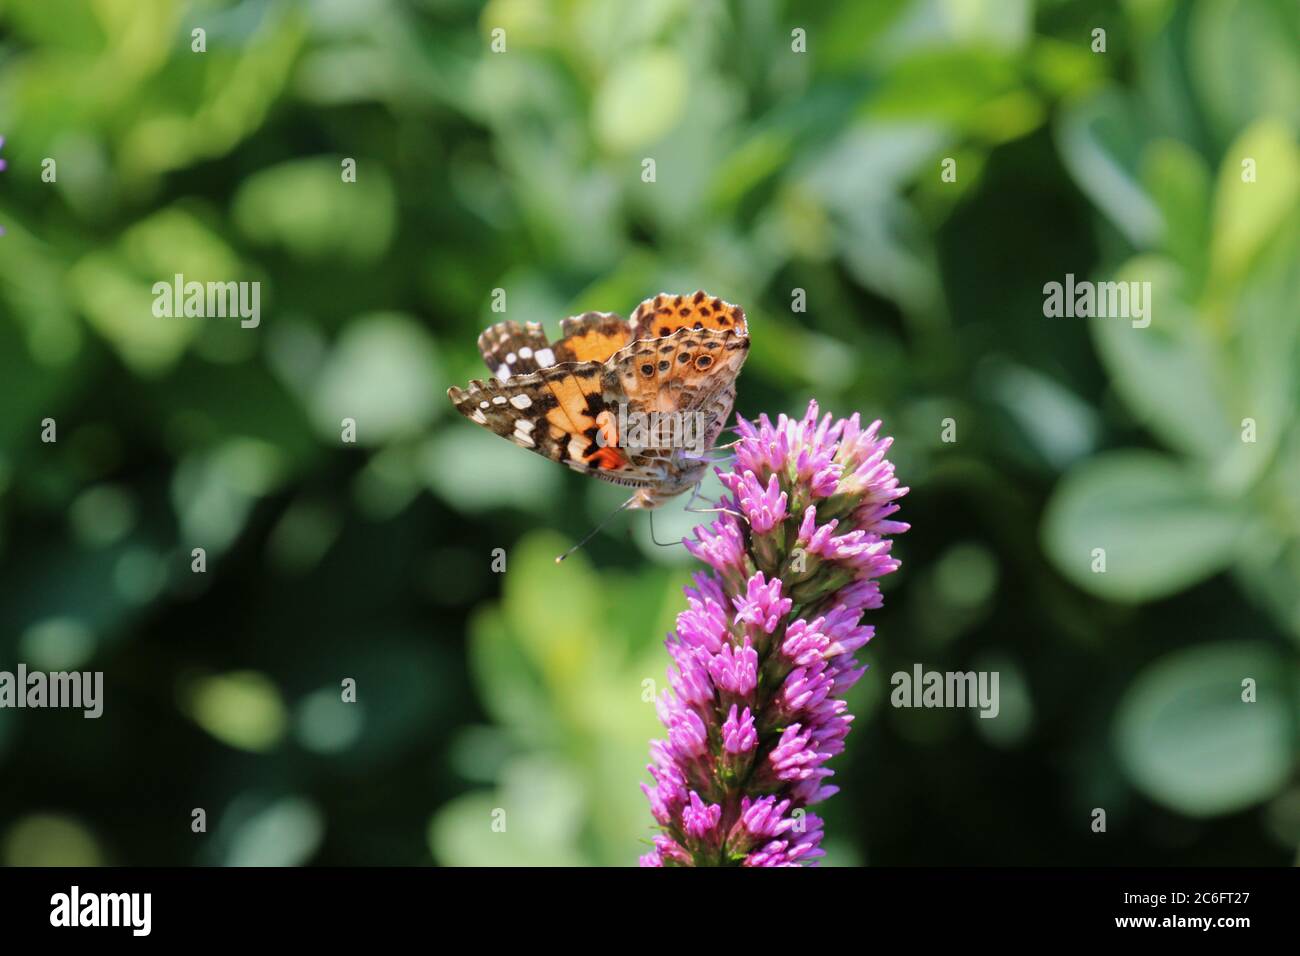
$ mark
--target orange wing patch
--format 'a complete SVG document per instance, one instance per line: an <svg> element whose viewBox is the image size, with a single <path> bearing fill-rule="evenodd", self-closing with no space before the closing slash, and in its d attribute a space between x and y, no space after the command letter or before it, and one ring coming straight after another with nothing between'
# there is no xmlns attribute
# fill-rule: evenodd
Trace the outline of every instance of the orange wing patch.
<svg viewBox="0 0 1300 956"><path fill-rule="evenodd" d="M556 405L546 411L546 417L553 430L561 431L571 436L580 435L597 426L590 407L588 396L593 396L600 402L601 381L598 372L559 370L544 377L545 384L555 397Z"/></svg>
<svg viewBox="0 0 1300 956"><path fill-rule="evenodd" d="M615 414L607 408L596 415L597 433L597 449L586 454L585 459L595 467L604 470L615 470L625 467L630 459L617 447L619 438L618 423Z"/></svg>
<svg viewBox="0 0 1300 956"><path fill-rule="evenodd" d="M602 377L600 367L587 370L557 371L546 377L545 383L555 398L556 405L545 412L551 436L565 447L568 461L574 465L581 463L603 470L617 470L627 465L628 459L617 447L617 420L606 407L601 392Z"/></svg>
<svg viewBox="0 0 1300 956"><path fill-rule="evenodd" d="M633 339L638 340L665 337L683 328L733 331L746 336L747 328L744 310L700 290L690 296L673 296L662 294L643 301L632 315Z"/></svg>
<svg viewBox="0 0 1300 956"><path fill-rule="evenodd" d="M602 470L616 470L627 466L628 460L618 448L607 446L599 448L585 459L594 466Z"/></svg>
<svg viewBox="0 0 1300 956"><path fill-rule="evenodd" d="M627 323L616 313L588 312L582 315L566 318L561 323L562 338L553 347L558 362L603 362L631 341L630 331Z"/></svg>

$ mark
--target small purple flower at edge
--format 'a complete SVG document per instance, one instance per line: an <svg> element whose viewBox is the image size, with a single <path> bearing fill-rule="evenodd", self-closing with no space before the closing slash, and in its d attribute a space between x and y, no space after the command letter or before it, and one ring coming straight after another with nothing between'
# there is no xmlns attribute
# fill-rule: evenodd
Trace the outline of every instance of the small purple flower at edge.
<svg viewBox="0 0 1300 956"><path fill-rule="evenodd" d="M907 489L899 486L886 454L893 439L877 437L879 421L863 429L857 415L835 422L812 402L802 419L738 421L739 440L732 471L718 473L729 494L720 505L745 517L724 513L709 525L697 527L686 548L713 571L696 575L675 630L666 643L674 663L657 707L668 738L651 744L653 785L642 784L660 831L641 865L801 866L821 858L822 820L805 809L835 793L827 760L841 752L852 720L843 696L865 671L853 654L875 634L872 626L859 624L864 611L881 607L878 579L898 568L888 536L908 530L905 523L890 520Z"/></svg>

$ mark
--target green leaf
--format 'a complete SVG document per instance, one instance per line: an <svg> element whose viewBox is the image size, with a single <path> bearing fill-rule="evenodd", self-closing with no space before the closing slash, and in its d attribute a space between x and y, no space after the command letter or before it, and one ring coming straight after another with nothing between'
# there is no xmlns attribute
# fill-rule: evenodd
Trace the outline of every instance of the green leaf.
<svg viewBox="0 0 1300 956"><path fill-rule="evenodd" d="M1290 225L1288 241L1272 242L1223 316L1236 335L1232 345L1234 401L1230 423L1242 429L1250 418L1255 424L1254 442L1235 440L1227 447L1214 475L1216 486L1226 492L1245 490L1259 480L1294 427L1300 405L1300 322L1296 322L1296 303L1300 301L1300 271L1294 267L1300 259L1300 219ZM1300 520L1284 523L1300 532Z"/></svg>
<svg viewBox="0 0 1300 956"><path fill-rule="evenodd" d="M149 83L142 84L138 105L114 97L105 111L120 139L118 168L124 182L140 182L202 160L224 156L263 125L270 109L282 94L296 64L307 33L306 12L287 7L270 10L262 27L244 35L243 42L225 42L213 36L208 53L195 57L174 33L166 36L167 11L150 18L147 6L135 4L118 12L116 31L122 39L113 49L142 49L134 44L153 42L165 64ZM151 70L123 70L112 80L129 89L137 77L148 76ZM169 10L155 0L151 6ZM156 42L150 35L156 30L160 35Z"/></svg>
<svg viewBox="0 0 1300 956"><path fill-rule="evenodd" d="M1293 640L1300 644L1300 542L1300 496L1295 492L1300 486L1300 428L1292 428L1285 437L1271 468L1254 494L1260 505L1257 521L1252 525L1248 542L1233 573L1243 591L1272 614L1277 623L1288 630ZM1246 449L1259 446L1246 444Z"/></svg>
<svg viewBox="0 0 1300 956"><path fill-rule="evenodd" d="M714 173L712 185L712 201L715 207L730 210L745 196L762 183L785 168L793 149L793 136L789 131L781 129L758 129L750 134L749 138L730 151L728 155L721 157Z"/></svg>
<svg viewBox="0 0 1300 956"><path fill-rule="evenodd" d="M204 452L191 454L179 463L171 480L171 499L185 540L203 541L209 556L221 553L239 537L257 499L280 487L289 477L283 452L275 445L252 438L234 437Z"/></svg>
<svg viewBox="0 0 1300 956"><path fill-rule="evenodd" d="M1062 470L1076 460L1095 451L1100 430L1098 416L1092 408L1054 378L1029 367L998 358L986 360L988 390L1019 427L1029 445L1055 470Z"/></svg>
<svg viewBox="0 0 1300 956"><path fill-rule="evenodd" d="M957 127L997 143L1026 133L1042 123L1043 107L1039 99L1018 85L1016 62L1007 52L984 47L944 48L917 51L893 67L864 107L864 113L873 119Z"/></svg>
<svg viewBox="0 0 1300 956"><path fill-rule="evenodd" d="M1043 525L1043 541L1046 552L1063 574L1086 591L1115 601L1136 603L1171 595L1227 567L1235 559L1241 521L1233 507L1216 501L1178 463L1167 457L1141 450L1107 453L1080 464L1058 485L1047 507ZM1104 549L1105 572L1092 570L1099 565L1094 549Z"/></svg>
<svg viewBox="0 0 1300 956"><path fill-rule="evenodd" d="M272 801L259 795L242 795L223 817L214 842L225 846L219 863L224 866L286 867L302 865L311 859L324 836L325 820L320 808L307 797L292 795Z"/></svg>
<svg viewBox="0 0 1300 956"><path fill-rule="evenodd" d="M1279 626L1286 628L1294 641L1300 646L1300 589L1296 586L1300 578L1300 537L1280 543L1261 534L1259 539L1260 547L1248 549L1234 571L1234 576L1242 590L1261 606L1270 612Z"/></svg>
<svg viewBox="0 0 1300 956"><path fill-rule="evenodd" d="M1123 94L1115 89L1107 89L1090 98L1066 107L1057 129L1058 149L1063 162L1081 189L1136 246L1147 247L1157 240L1162 230L1159 209L1138 181L1138 164L1144 132L1140 120Z"/></svg>
<svg viewBox="0 0 1300 956"><path fill-rule="evenodd" d="M1296 54L1294 3L1261 3L1256 0L1203 0L1192 7L1188 36L1188 80L1198 95L1221 144L1261 116L1270 116L1293 123L1297 120L1297 91L1300 87L1300 60Z"/></svg>
<svg viewBox="0 0 1300 956"><path fill-rule="evenodd" d="M539 532L525 536L509 554L510 570L505 576L503 593L506 621L522 651L539 667L561 713L573 714L580 701L568 699L567 692L589 681L610 677L608 644L602 640L601 621L605 613L600 583L586 558L577 553L558 565L554 558L569 546L565 540L554 534Z"/></svg>
<svg viewBox="0 0 1300 956"><path fill-rule="evenodd" d="M362 445L372 446L420 432L447 405L440 392L444 380L435 342L426 330L406 314L384 312L357 317L347 327L326 360L313 389L310 412L321 435L335 442L340 438L342 421L347 417L356 421L356 441Z"/></svg>
<svg viewBox="0 0 1300 956"><path fill-rule="evenodd" d="M1206 817L1239 811L1267 799L1284 785L1291 771L1293 739L1290 696L1284 664L1272 648L1262 643L1222 642L1185 649L1165 656L1137 676L1119 704L1115 726L1115 741L1122 767L1132 784L1158 803L1187 816ZM1245 679L1255 681L1255 702L1243 701Z"/></svg>
<svg viewBox="0 0 1300 956"><path fill-rule="evenodd" d="M201 727L215 738L232 747L258 753L270 751L279 743L285 732L287 713L278 688L268 677L257 671L242 671L194 678L182 691L182 709Z"/></svg>
<svg viewBox="0 0 1300 956"><path fill-rule="evenodd" d="M655 142L677 123L686 101L687 85L686 66L676 54L667 50L648 50L633 55L621 61L597 93L593 109L594 138L607 150L620 153Z"/></svg>
<svg viewBox="0 0 1300 956"><path fill-rule="evenodd" d="M499 609L493 607L481 610L472 618L470 627L469 656L472 673L485 709L499 724L512 730L523 741L534 747L558 741L562 735L556 724L539 669L520 649L516 638Z"/></svg>
<svg viewBox="0 0 1300 956"><path fill-rule="evenodd" d="M237 255L202 217L178 204L155 212L127 229L116 244L87 253L72 269L69 276L73 296L87 320L133 370L142 375L157 375L169 369L208 322L237 322L232 318L156 317L153 312L156 297L152 289L157 282L172 282L175 274L183 274L185 282L236 281L247 279L245 269Z"/></svg>
<svg viewBox="0 0 1300 956"><path fill-rule="evenodd" d="M475 619L470 653L483 698L501 722L532 740L555 728L555 739L581 731L602 732L602 714L586 709L596 692L616 683L615 649L604 633L608 612L601 597L604 592L581 551L558 565L554 560L568 545L556 535L538 532L525 536L506 555L502 608L480 613Z"/></svg>
<svg viewBox="0 0 1300 956"><path fill-rule="evenodd" d="M396 225L395 193L388 174L378 160L358 159L355 182L343 182L341 157L320 157L286 162L255 173L242 183L233 201L233 216L241 231L259 243L282 246L298 259L312 261L328 258L365 262L376 260L388 247Z"/></svg>
<svg viewBox="0 0 1300 956"><path fill-rule="evenodd" d="M627 578L608 568L597 578L584 552L577 552L559 566L553 558L567 543L553 534L536 532L525 537L509 552L502 607L478 612L471 625L471 667L485 708L518 742L534 751L549 750L571 762L573 781L585 800L583 819L584 849L604 865L625 865L638 854L637 837L649 832L650 816L636 782L644 779L648 740L662 734L651 693L662 689L666 658L660 641L683 605L680 576L649 568ZM498 844L443 848L448 853L496 853ZM474 804L467 814L482 818L482 805ZM520 833L515 839L540 840L540 835ZM524 853L538 852L534 844Z"/></svg>
<svg viewBox="0 0 1300 956"><path fill-rule="evenodd" d="M1287 129L1277 121L1261 121L1244 132L1229 148L1221 168L1216 189L1211 252L1212 275L1215 282L1232 284L1239 281L1272 235L1286 222L1294 218L1300 195L1300 153ZM1254 160L1255 182L1243 181L1243 162Z"/></svg>
<svg viewBox="0 0 1300 956"><path fill-rule="evenodd" d="M1187 281L1196 285L1186 291L1192 301L1197 297L1201 278L1204 274L1210 239L1209 217L1210 199L1210 173L1202 157L1183 143L1170 139L1162 139L1151 144L1143 154L1143 182L1159 208L1164 224L1164 249L1182 269Z"/></svg>
<svg viewBox="0 0 1300 956"><path fill-rule="evenodd" d="M427 486L461 511L481 512L502 508L518 508L541 513L559 496L565 475L555 464L467 421L459 420L421 445L418 467Z"/></svg>
<svg viewBox="0 0 1300 956"><path fill-rule="evenodd" d="M1124 318L1092 318L1090 328L1099 353L1110 374L1112 384L1139 421L1151 428L1171 447L1213 463L1238 436L1222 394L1226 388L1225 375L1220 372L1221 349L1185 300L1181 273L1170 259L1143 256L1131 260L1112 277L1119 282L1150 282L1149 325L1140 328Z"/></svg>
<svg viewBox="0 0 1300 956"><path fill-rule="evenodd" d="M577 848L577 839L584 820L584 788L569 767L544 757L515 758L506 768L499 790L465 795L447 803L432 818L428 832L428 843L437 863L451 866L578 866L590 863Z"/></svg>

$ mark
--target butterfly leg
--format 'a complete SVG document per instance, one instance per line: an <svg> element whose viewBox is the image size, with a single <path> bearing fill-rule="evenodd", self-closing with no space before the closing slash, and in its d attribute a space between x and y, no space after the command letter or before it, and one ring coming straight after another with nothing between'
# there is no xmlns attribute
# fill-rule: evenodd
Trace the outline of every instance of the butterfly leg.
<svg viewBox="0 0 1300 956"><path fill-rule="evenodd" d="M697 483L692 488L692 493L685 506L684 510L689 512L693 510L692 506L700 495L701 484Z"/></svg>
<svg viewBox="0 0 1300 956"><path fill-rule="evenodd" d="M748 519L743 513L724 507L718 506L716 502L714 503L715 507L702 509L695 508L691 507L699 493L699 485L696 485L691 499L684 510L689 513L698 514L726 513L745 521L748 525Z"/></svg>
<svg viewBox="0 0 1300 956"><path fill-rule="evenodd" d="M748 525L748 519L743 513L727 508L716 507L705 509L685 509L691 513L698 514L725 513L731 515L745 521Z"/></svg>
<svg viewBox="0 0 1300 956"><path fill-rule="evenodd" d="M712 463L726 461L732 458L731 450L739 444L739 438L737 440L727 444L715 446L709 449L702 455L693 460L706 461ZM705 456L716 454L717 458L710 458Z"/></svg>

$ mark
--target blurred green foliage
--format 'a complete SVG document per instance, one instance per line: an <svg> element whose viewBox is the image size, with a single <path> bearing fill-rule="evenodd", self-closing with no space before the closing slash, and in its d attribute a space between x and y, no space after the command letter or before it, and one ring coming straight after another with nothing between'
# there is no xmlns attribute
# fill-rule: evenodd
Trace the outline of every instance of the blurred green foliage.
<svg viewBox="0 0 1300 956"><path fill-rule="evenodd" d="M799 410L814 396L830 411L885 418L911 522L852 704L858 719L826 810L829 863L1282 863L1300 847L1300 308L1300 11L1286 0L887 0L883 2L415 0L9 0L0 7L0 224L0 666L105 671L105 714L0 710L0 861L7 863L402 864L629 864L651 832L640 783L668 657L661 649L693 562L653 543L645 516L619 518L564 566L551 559L622 500L449 415L445 388L483 374L473 343L502 288L509 317L547 323L590 308L627 313L648 294L703 288L746 306L754 342L737 401L741 415ZM1001 716L885 707L889 673L918 661L935 670L998 669ZM1152 282L1153 324L1043 317L1043 285L1066 276ZM263 322L151 316L151 284L179 273L194 281L261 281ZM685 533L691 518L674 507L655 517L660 540ZM357 420L357 444L340 443L341 419ZM58 443L41 443L42 419L57 420ZM1090 831L1094 807L1107 809L1108 833ZM206 809L208 832L191 832L192 809ZM191 572L193 548L207 549L207 572ZM1257 703L1240 702L1245 677L1257 682Z"/></svg>

